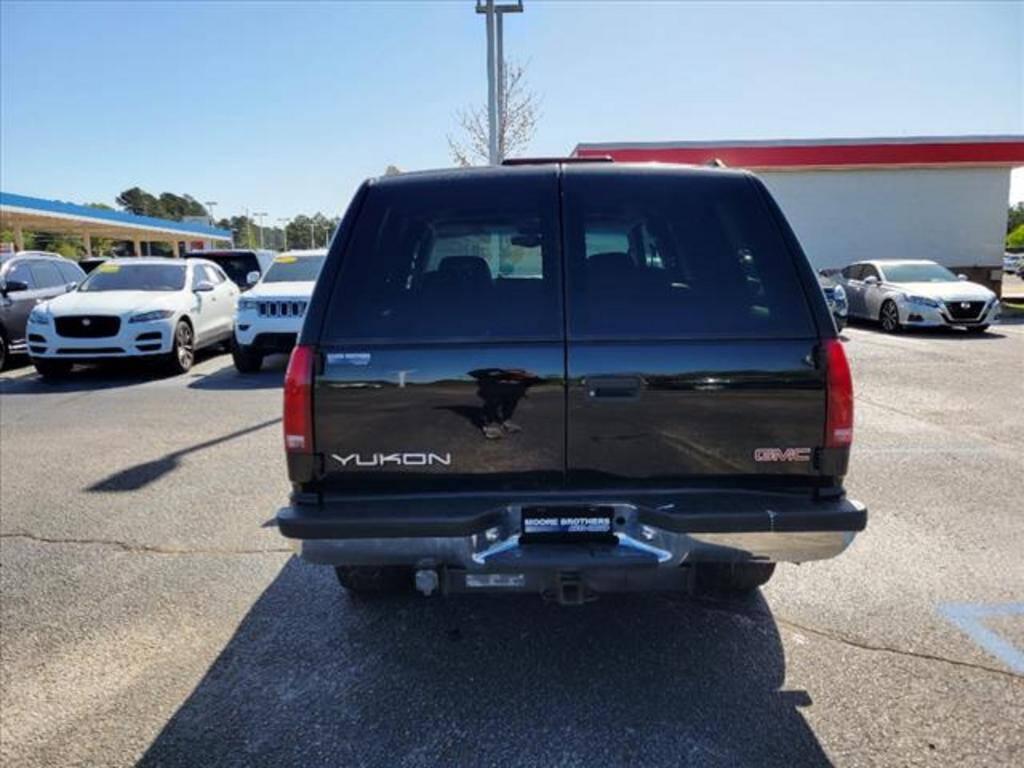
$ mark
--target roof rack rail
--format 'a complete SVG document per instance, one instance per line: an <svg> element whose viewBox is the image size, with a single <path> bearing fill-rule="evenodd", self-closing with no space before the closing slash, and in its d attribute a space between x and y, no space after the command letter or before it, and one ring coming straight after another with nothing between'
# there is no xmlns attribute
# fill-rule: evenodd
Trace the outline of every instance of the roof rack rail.
<svg viewBox="0 0 1024 768"><path fill-rule="evenodd" d="M566 157L505 158L500 165L507 166L532 165L535 164L553 164L557 163L568 164L593 163L609 163L614 162L613 158L609 155L600 155L600 156Z"/></svg>

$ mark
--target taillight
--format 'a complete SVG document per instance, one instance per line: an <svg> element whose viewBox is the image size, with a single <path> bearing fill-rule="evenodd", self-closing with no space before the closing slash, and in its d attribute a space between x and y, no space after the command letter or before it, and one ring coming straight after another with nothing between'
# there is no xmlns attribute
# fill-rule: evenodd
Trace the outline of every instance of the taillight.
<svg viewBox="0 0 1024 768"><path fill-rule="evenodd" d="M825 447L834 448L849 447L852 442L854 409L852 379L848 363L842 343L837 339L827 339L823 345L826 368L826 389L827 393Z"/></svg>
<svg viewBox="0 0 1024 768"><path fill-rule="evenodd" d="M313 348L308 346L296 346L292 351L285 376L284 387L284 407L283 420L285 451L291 453L311 453L313 446L312 421L312 391L315 354Z"/></svg>

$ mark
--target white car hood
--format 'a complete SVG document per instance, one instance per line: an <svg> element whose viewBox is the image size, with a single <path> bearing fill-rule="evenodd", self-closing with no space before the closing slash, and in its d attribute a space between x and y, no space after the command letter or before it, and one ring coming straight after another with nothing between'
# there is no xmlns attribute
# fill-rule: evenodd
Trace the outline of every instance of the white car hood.
<svg viewBox="0 0 1024 768"><path fill-rule="evenodd" d="M947 282L923 282L889 283L892 287L911 295L921 296L944 301L986 301L995 296L992 291L979 284L962 281L951 281Z"/></svg>
<svg viewBox="0 0 1024 768"><path fill-rule="evenodd" d="M49 300L47 304L50 313L56 316L87 314L102 315L122 315L157 309L176 309L182 302L182 292L130 291L104 291L88 292L74 291Z"/></svg>
<svg viewBox="0 0 1024 768"><path fill-rule="evenodd" d="M291 281L289 282L280 282L258 283L244 295L245 299L310 298L316 281Z"/></svg>

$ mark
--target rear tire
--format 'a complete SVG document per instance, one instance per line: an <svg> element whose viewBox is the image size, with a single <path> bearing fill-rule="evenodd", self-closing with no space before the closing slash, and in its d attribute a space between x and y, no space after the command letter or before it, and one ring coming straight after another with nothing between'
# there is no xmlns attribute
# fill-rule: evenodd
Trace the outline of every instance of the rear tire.
<svg viewBox="0 0 1024 768"><path fill-rule="evenodd" d="M239 344L236 342L231 345L231 350L233 361L237 371L241 373L256 373L260 371L263 360L263 354L249 346Z"/></svg>
<svg viewBox="0 0 1024 768"><path fill-rule="evenodd" d="M700 564L699 579L701 585L714 591L735 594L743 594L748 593L767 583L771 578L774 572L776 564L768 562L716 562Z"/></svg>
<svg viewBox="0 0 1024 768"><path fill-rule="evenodd" d="M990 325L986 325L974 326L968 326L966 329L968 333L979 335L985 333L988 329Z"/></svg>
<svg viewBox="0 0 1024 768"><path fill-rule="evenodd" d="M887 333L894 334L899 333L902 327L900 322L898 306L891 300L887 300L881 305L879 319L883 330Z"/></svg>
<svg viewBox="0 0 1024 768"><path fill-rule="evenodd" d="M335 571L340 585L353 595L365 596L409 593L415 588L412 568L401 566L336 566Z"/></svg>
<svg viewBox="0 0 1024 768"><path fill-rule="evenodd" d="M72 363L65 361L41 359L33 359L33 364L38 374L44 379L54 381L62 379L68 376L72 368Z"/></svg>

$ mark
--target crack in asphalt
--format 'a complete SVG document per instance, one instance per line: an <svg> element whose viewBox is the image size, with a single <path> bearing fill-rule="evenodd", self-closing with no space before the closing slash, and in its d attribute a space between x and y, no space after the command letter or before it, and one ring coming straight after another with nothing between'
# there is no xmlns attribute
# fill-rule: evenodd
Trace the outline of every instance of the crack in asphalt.
<svg viewBox="0 0 1024 768"><path fill-rule="evenodd" d="M237 555L289 553L293 551L290 547L276 547L261 549L209 549L199 548L181 549L167 548L141 544L132 544L116 540L67 538L56 538L40 536L25 532L12 532L10 533L0 533L0 538L17 538L29 540L38 543L64 545L106 546L118 548L123 551L140 554L181 555Z"/></svg>
<svg viewBox="0 0 1024 768"><path fill-rule="evenodd" d="M802 625L789 620L774 616L774 620L781 625L866 651L890 653L922 660L942 662L953 665L991 673L1017 680L1024 680L1024 676L1013 672L981 664L953 659L947 657L915 651L911 651L882 645L875 645L855 640L823 630Z"/></svg>

